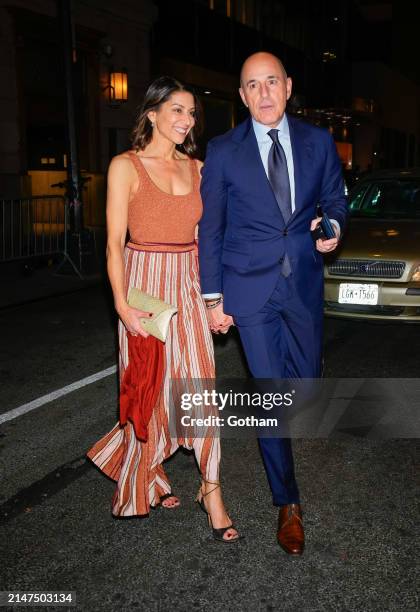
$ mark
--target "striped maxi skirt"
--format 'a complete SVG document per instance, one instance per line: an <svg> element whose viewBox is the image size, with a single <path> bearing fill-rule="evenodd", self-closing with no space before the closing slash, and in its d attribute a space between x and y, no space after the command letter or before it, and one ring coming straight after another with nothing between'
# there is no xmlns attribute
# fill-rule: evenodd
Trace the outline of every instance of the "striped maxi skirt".
<svg viewBox="0 0 420 612"><path fill-rule="evenodd" d="M122 428L119 423L90 449L87 455L105 474L118 483L112 502L112 515L122 517L148 514L151 507L159 504L161 496L172 491L162 464L181 446L194 451L197 463L203 478L215 482L219 480L220 440L217 435L205 437L171 437L169 429L170 410L174 410L170 398L171 379L214 379L215 373L213 343L206 316L205 305L200 292L197 258L194 251L176 253L141 251L125 247L125 283L127 294L130 288L135 287L162 299L178 308L178 313L172 318L164 352L165 365L162 389L148 426L148 441L143 442L136 438L133 426L129 420ZM128 363L127 332L120 320L119 325L119 375L121 381Z"/></svg>

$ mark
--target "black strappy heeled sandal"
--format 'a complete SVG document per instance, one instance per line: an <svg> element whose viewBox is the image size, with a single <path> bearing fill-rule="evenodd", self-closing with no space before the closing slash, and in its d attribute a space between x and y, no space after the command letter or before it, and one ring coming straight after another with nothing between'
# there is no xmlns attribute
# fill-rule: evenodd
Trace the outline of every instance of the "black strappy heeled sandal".
<svg viewBox="0 0 420 612"><path fill-rule="evenodd" d="M226 539L223 537L229 529L233 529L237 531L233 523L226 527L218 528L213 528L211 517L205 506L204 499L207 496L219 487L220 487L220 483L209 481L203 480L201 484L200 483L200 488L195 501L196 501L203 512L207 515L209 526L212 530L213 538L217 541L228 543L233 543L239 541L241 537L238 532L237 536L230 539ZM212 490L205 493L202 492L202 483L211 484L216 485Z"/></svg>

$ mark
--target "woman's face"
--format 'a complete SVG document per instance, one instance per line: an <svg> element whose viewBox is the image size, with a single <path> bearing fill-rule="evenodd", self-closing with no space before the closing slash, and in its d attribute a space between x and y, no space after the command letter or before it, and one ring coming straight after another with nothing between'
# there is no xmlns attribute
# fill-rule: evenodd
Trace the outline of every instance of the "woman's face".
<svg viewBox="0 0 420 612"><path fill-rule="evenodd" d="M154 124L153 133L153 137L158 134L176 145L182 144L195 123L195 109L194 98L191 93L183 91L174 92L168 100L160 105L156 111L150 111L148 115L149 120Z"/></svg>

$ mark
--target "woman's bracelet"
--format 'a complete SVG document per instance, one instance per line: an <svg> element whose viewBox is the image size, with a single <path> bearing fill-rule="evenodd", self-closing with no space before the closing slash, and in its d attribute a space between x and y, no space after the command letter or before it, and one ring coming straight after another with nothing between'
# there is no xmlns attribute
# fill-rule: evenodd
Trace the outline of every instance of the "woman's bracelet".
<svg viewBox="0 0 420 612"><path fill-rule="evenodd" d="M215 301L205 300L207 309L213 309L215 308L223 302L223 298L221 295L220 297L215 299Z"/></svg>

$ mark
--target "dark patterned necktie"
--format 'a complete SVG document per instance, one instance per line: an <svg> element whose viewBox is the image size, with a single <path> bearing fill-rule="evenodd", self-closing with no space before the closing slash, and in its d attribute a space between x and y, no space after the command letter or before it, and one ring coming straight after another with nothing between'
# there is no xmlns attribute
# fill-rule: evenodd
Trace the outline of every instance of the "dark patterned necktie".
<svg viewBox="0 0 420 612"><path fill-rule="evenodd" d="M283 148L279 142L277 129L271 129L268 133L273 142L270 149L268 159L268 177L284 220L286 225L292 214L290 185L286 157Z"/></svg>
<svg viewBox="0 0 420 612"><path fill-rule="evenodd" d="M273 142L270 149L268 159L268 177L275 196L285 224L288 222L292 214L291 198L291 194L289 177L286 158L283 148L279 142L277 129L271 129L268 133ZM283 276L287 277L291 271L291 265L287 253L285 253L281 268Z"/></svg>

